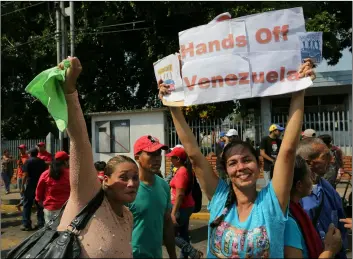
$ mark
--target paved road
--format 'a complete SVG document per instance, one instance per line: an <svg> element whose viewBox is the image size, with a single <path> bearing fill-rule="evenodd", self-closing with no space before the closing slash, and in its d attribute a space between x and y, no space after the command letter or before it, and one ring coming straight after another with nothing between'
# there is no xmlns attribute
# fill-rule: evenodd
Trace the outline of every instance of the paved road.
<svg viewBox="0 0 353 259"><path fill-rule="evenodd" d="M21 213L17 212L13 205L2 205L1 208L1 258L5 258L5 256L10 249L18 244L28 236L34 232L25 232L20 230L21 224ZM207 221L191 220L190 233L192 240L192 245L197 249L201 250L206 255L207 243ZM163 258L169 258L165 247L163 247ZM36 224L36 218L34 212L32 215L33 224Z"/></svg>
<svg viewBox="0 0 353 259"><path fill-rule="evenodd" d="M21 224L21 213L19 213L13 205L6 205L6 202L2 202L1 207L1 258L4 258L9 249L17 245L28 236L34 232L24 232L20 230ZM203 220L191 220L190 225L190 232L192 245L196 248L200 250L206 255L207 243L207 221ZM15 193L5 197L1 190L2 201L6 198L9 199L15 198L19 195ZM163 246L163 257L168 259L168 255L165 248ZM35 215L33 212L32 217L33 225L37 224ZM352 254L351 251L348 255L348 258L352 258ZM14 201L9 204L16 204ZM343 192L340 189L339 192ZM178 248L177 250L178 254L179 254Z"/></svg>

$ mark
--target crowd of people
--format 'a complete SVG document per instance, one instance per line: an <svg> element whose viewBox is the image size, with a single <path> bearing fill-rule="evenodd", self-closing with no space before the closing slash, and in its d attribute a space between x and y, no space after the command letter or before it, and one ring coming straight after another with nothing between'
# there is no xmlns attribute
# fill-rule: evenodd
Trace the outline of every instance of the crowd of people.
<svg viewBox="0 0 353 259"><path fill-rule="evenodd" d="M189 220L196 206L192 191L196 178L209 202L210 219L208 229L208 239L207 258L346 258L345 250L347 246L347 228L351 228L351 219L346 219L340 198L333 185L324 179L332 162L332 149L331 141L324 137L318 138L306 130L302 135L304 104L304 91L294 92L292 96L286 129L275 124L269 128L269 135L262 140L260 154L264 160L264 172L266 184L259 192L256 186L261 170L259 156L251 143L239 139L236 129L221 134L221 142L216 152L218 156L215 175L214 169L200 150L195 136L186 121L181 109L177 107L169 107L178 136L182 144L170 149L155 137L148 135L139 138L133 146L134 158L119 154L108 161L94 162L87 131L76 88L76 81L82 70L80 60L70 57L70 67L67 71L64 89L68 110L68 124L67 131L70 138L70 156L64 151L56 152L53 161L42 142L30 150L27 158L24 144L19 147L21 158L18 162L21 179L19 183L23 197L23 230L33 230L29 213L34 201L37 206L38 227L41 227L67 203L57 230L64 231L77 214L103 189L104 199L85 228L79 233L81 246L81 258L162 258L162 245L166 247L170 258L176 258L176 246L181 249L180 258L203 258L203 253L190 245L189 230ZM171 159L172 165L171 171L165 180L160 172L163 152ZM312 61L306 60L297 73L302 77L308 76L315 80ZM158 85L160 98L170 93L169 86L160 81ZM4 153L2 164L4 173L13 158ZM337 169L337 173L343 168L341 163ZM284 137L280 138L285 129Z"/></svg>

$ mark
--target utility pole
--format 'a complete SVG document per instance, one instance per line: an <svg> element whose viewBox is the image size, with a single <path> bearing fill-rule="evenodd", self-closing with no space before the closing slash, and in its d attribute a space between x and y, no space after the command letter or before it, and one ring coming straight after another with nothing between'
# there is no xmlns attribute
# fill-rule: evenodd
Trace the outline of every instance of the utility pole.
<svg viewBox="0 0 353 259"><path fill-rule="evenodd" d="M66 18L65 9L65 3L66 2L62 1L60 3L60 14L61 34L61 55L59 63L67 57L67 34L65 18ZM60 146L59 144L60 150L65 150L64 137L64 132L59 131L59 138Z"/></svg>
<svg viewBox="0 0 353 259"><path fill-rule="evenodd" d="M67 58L68 54L67 29L66 17L69 16L70 18L70 34L71 38L70 43L70 55L73 56L75 55L74 46L75 42L74 15L74 2L70 0L70 7L65 8L65 2L61 0L60 4L60 8L58 5L56 14L57 22L56 20L57 26L57 30L62 34L58 33L57 44L57 55L58 63ZM63 132L59 131L60 150L69 151L69 144L68 137L66 131ZM61 47L59 40L61 35Z"/></svg>
<svg viewBox="0 0 353 259"><path fill-rule="evenodd" d="M62 54L61 58L62 60L66 58L67 56L67 32L65 18L66 18L65 7L65 3L66 2L62 1L60 3L61 14L61 18L62 40Z"/></svg>
<svg viewBox="0 0 353 259"><path fill-rule="evenodd" d="M72 1L70 1L70 27L71 43L70 54L73 58L75 55L75 31L74 20L74 2Z"/></svg>
<svg viewBox="0 0 353 259"><path fill-rule="evenodd" d="M57 63L58 65L61 61L61 48L60 44L61 36L61 27L60 12L59 7L60 9L59 2L55 2L56 14L56 34L57 52Z"/></svg>

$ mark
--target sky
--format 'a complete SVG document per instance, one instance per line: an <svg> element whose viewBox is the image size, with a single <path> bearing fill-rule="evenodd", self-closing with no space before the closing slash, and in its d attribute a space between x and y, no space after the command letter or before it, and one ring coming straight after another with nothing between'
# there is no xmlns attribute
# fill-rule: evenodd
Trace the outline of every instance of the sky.
<svg viewBox="0 0 353 259"><path fill-rule="evenodd" d="M317 66L316 71L319 72L337 71L342 70L352 70L352 54L349 50L348 48L342 52L342 56L337 64L333 66L329 66L325 60L321 61L323 62Z"/></svg>

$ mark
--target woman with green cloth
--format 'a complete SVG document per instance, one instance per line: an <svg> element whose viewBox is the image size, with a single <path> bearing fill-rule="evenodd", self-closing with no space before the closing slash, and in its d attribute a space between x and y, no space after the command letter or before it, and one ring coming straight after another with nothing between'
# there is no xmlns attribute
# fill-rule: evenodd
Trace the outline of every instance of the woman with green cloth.
<svg viewBox="0 0 353 259"><path fill-rule="evenodd" d="M96 211L84 229L79 234L81 250L80 258L132 258L131 235L132 235L133 219L132 215L128 208L123 205L134 201L136 196L139 185L138 167L135 161L129 157L121 155L115 156L108 161L104 171L104 178L102 184L97 178L97 172L95 168L92 151L82 110L79 102L78 93L76 89L76 82L82 70L82 66L77 58L68 57L70 65L65 74L65 83L63 88L67 105L68 115L68 121L67 130L70 140L70 196L58 227L58 231L64 231L80 211L87 204L103 189L104 193L104 198L101 205ZM62 62L58 68L65 70Z"/></svg>

